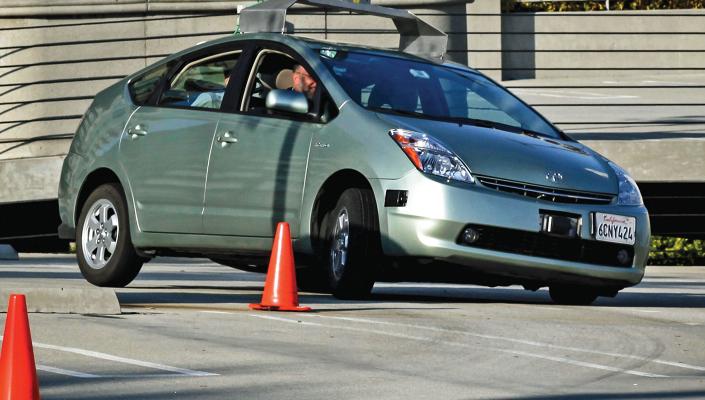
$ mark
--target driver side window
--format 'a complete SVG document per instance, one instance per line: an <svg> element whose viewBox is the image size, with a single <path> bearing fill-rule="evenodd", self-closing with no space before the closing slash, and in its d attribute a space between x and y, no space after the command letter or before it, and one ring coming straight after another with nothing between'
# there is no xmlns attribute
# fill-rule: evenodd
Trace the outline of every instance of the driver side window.
<svg viewBox="0 0 705 400"><path fill-rule="evenodd" d="M338 115L338 110L335 104L323 87L305 66L287 54L272 50L263 50L257 56L242 99L241 110L249 114L268 115L273 115L312 122L327 123ZM270 93L272 98L268 99Z"/></svg>
<svg viewBox="0 0 705 400"><path fill-rule="evenodd" d="M273 90L291 90L293 85L292 78L293 70L297 62L289 56L283 53L272 51L263 51L258 55L253 72L249 79L247 87L247 92L243 99L242 110L253 113L263 114L267 114L266 101L267 95Z"/></svg>
<svg viewBox="0 0 705 400"><path fill-rule="evenodd" d="M242 51L238 50L210 56L205 58L190 62L174 75L159 99L158 105L162 106L183 107L219 110L231 75Z"/></svg>

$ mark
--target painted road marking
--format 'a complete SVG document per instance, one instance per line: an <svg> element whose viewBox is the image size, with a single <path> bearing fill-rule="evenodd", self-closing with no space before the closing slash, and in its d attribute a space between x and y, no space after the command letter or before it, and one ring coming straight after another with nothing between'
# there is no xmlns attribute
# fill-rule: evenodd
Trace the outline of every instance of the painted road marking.
<svg viewBox="0 0 705 400"><path fill-rule="evenodd" d="M376 334L405 339L427 342L439 343L450 346L469 348L479 348L509 354L517 355L562 363L577 366L609 371L644 377L655 378L669 378L665 375L653 374L634 370L630 370L598 364L574 360L563 357L557 357L527 352L499 348L483 347L463 343L440 340L437 338L421 336L416 336L392 332L378 330L345 326L315 323L293 319L278 317L261 315L249 314L249 316L262 319L297 324L305 326L312 326L366 333Z"/></svg>
<svg viewBox="0 0 705 400"><path fill-rule="evenodd" d="M656 378L669 378L665 375L653 374L634 370L629 370L592 363L569 359L564 357L560 357L541 355L521 351L500 349L500 351L507 353L553 361L579 366L609 371L616 372L645 377Z"/></svg>
<svg viewBox="0 0 705 400"><path fill-rule="evenodd" d="M661 84L682 85L698 85L697 83L685 82L666 81L654 80L643 80L642 83L653 84Z"/></svg>
<svg viewBox="0 0 705 400"><path fill-rule="evenodd" d="M94 378L101 378L101 376L97 375L80 372L42 365L37 364L36 369L40 371L48 372L56 374L69 376L79 378L89 379Z"/></svg>
<svg viewBox="0 0 705 400"><path fill-rule="evenodd" d="M532 96L575 99L588 100L606 100L639 98L641 96L631 95L613 95L601 93L577 91L557 90L542 90L538 91L528 88L522 88L520 89L513 89L514 92Z"/></svg>
<svg viewBox="0 0 705 400"><path fill-rule="evenodd" d="M648 283L682 283L680 282L695 284L705 284L705 279L681 278L644 278L641 282Z"/></svg>
<svg viewBox="0 0 705 400"><path fill-rule="evenodd" d="M592 354L614 357L618 357L650 362L687 369L701 371L705 371L705 367L678 362L671 361L618 353L586 349L569 346L564 346L500 336L492 335L480 334L454 329L441 328L429 326L391 322L349 317L343 317L325 316L310 314L299 314L304 317L344 320L349 321L403 327L434 331L446 333L460 334L468 336L486 339L504 341L532 346Z"/></svg>
<svg viewBox="0 0 705 400"><path fill-rule="evenodd" d="M33 347L38 348L60 351L84 356L94 358L154 369L171 372L179 376L203 377L212 376L218 376L218 374L181 368L155 363L122 357L100 352L69 347L33 342ZM57 368L44 366L46 372L60 373L66 375L75 371L64 370ZM111 376L100 376L75 372L76 375L70 375L82 378L103 378ZM3 336L0 336L0 341L2 341ZM82 374L87 376L78 376Z"/></svg>
<svg viewBox="0 0 705 400"><path fill-rule="evenodd" d="M89 357L148 368L166 371L188 376L200 377L209 376L218 376L218 374L181 368L155 363L133 359L122 357L100 352L70 347L59 346L34 342L33 345L38 348L54 350L81 355Z"/></svg>

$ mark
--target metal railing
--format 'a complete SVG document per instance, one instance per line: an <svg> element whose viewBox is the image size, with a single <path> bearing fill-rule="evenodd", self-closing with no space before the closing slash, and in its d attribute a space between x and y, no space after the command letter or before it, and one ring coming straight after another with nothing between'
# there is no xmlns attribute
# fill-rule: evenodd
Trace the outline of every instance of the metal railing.
<svg viewBox="0 0 705 400"><path fill-rule="evenodd" d="M554 3L567 2L582 2L595 1L593 0L512 0L516 3L543 3L550 2ZM610 11L610 0L597 0L604 2L606 10Z"/></svg>

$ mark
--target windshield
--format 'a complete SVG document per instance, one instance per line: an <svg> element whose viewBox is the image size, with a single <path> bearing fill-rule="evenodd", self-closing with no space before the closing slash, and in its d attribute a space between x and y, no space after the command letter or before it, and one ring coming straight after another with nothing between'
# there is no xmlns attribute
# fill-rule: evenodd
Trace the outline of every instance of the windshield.
<svg viewBox="0 0 705 400"><path fill-rule="evenodd" d="M534 111L501 87L479 74L468 70L362 52L351 52L320 48L320 57L350 97L360 105L370 110L464 123L510 130L525 131L557 138L562 135Z"/></svg>

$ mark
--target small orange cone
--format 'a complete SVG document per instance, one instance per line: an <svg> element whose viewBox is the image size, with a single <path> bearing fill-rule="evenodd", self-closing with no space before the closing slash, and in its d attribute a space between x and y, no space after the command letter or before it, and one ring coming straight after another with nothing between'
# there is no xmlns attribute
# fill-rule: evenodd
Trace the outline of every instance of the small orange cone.
<svg viewBox="0 0 705 400"><path fill-rule="evenodd" d="M40 399L35 363L26 304L25 296L21 294L11 294L8 303L8 309L0 357L0 400L31 400Z"/></svg>
<svg viewBox="0 0 705 400"><path fill-rule="evenodd" d="M300 307L298 299L295 268L293 252L291 241L289 224L285 222L278 223L271 255L264 289L262 299L260 304L250 304L249 307L255 310L278 311L310 311L311 307Z"/></svg>

